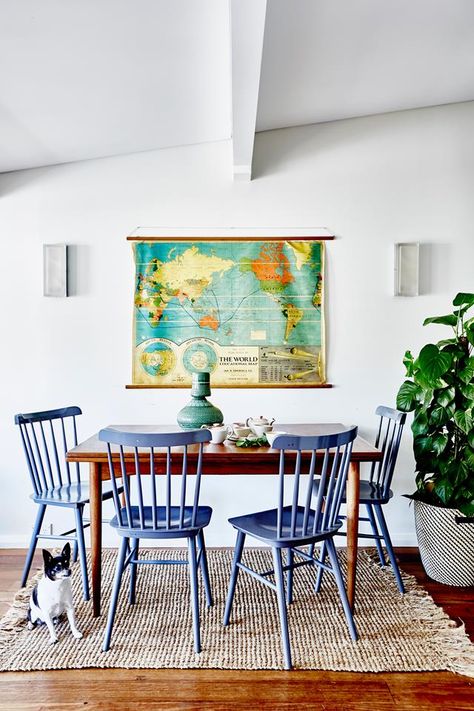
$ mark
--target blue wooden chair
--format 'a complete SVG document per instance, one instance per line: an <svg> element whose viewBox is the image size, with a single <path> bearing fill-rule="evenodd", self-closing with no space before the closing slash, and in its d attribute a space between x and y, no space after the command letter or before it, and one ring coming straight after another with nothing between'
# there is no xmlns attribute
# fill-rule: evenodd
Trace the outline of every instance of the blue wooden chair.
<svg viewBox="0 0 474 711"><path fill-rule="evenodd" d="M21 583L22 587L26 585L38 538L74 541L73 560L77 561L78 551L81 569L84 599L89 600L89 591L84 534L84 530L89 524L84 524L83 513L85 505L89 503L89 483L82 482L79 463L72 465L65 461L65 454L70 447L77 445L76 417L82 414L80 407L73 406L47 411L15 415L15 424L19 426L25 455L33 489L32 498L38 506L38 510L22 575ZM47 506L51 506L74 509L76 527L60 535L49 535L40 533ZM105 486L103 492L103 500L113 497L110 487Z"/></svg>
<svg viewBox="0 0 474 711"><path fill-rule="evenodd" d="M170 565L189 564L195 652L201 652L198 594L198 567L202 570L207 606L213 605L203 530L210 523L212 508L199 505L199 499L202 469L203 443L211 440L211 433L206 429L161 434L149 433L144 434L120 431L109 428L99 432L99 439L107 443L109 464L116 514L110 523L121 539L103 646L103 651L109 650L122 575L126 567L130 565L130 579L129 602L135 604L137 566L141 564ZM188 560L139 559L139 539L158 540L183 539L187 539L188 549ZM192 505L185 502L191 499L191 483L188 476L188 445L199 444L196 464ZM165 474L165 505L158 505L157 476ZM179 482L179 505L172 505L172 481ZM120 478L123 484L125 506L119 499L117 482ZM172 477L172 449L174 461L181 460L180 472L176 471ZM155 454L156 448L164 448L166 456L157 461ZM113 462L111 445L119 445L117 462ZM146 464L139 458L139 448L144 448L146 453ZM134 498L137 502L132 504L132 485L130 474L134 475ZM150 506L147 502L146 491L148 487ZM176 450L183 447L182 455Z"/></svg>
<svg viewBox="0 0 474 711"><path fill-rule="evenodd" d="M377 550L381 565L385 566L387 562L380 542L384 541L399 590L403 594L405 590L382 508L393 496L391 485L406 417L406 413L384 406L379 406L376 410L376 414L379 418L379 424L375 444L384 453L380 462L374 462L371 466L368 480L360 479L360 504L365 505L367 517L359 516L359 521L370 523L371 533L359 533L359 538L375 540ZM320 590L324 570L323 566L318 569L316 584L316 592ZM323 543L320 553L320 561L324 562L327 552L326 547ZM313 486L314 495L319 495L320 483L316 480ZM345 492L342 501L346 503ZM344 531L337 535L347 535ZM346 516L340 515L341 520Z"/></svg>
<svg viewBox="0 0 474 711"><path fill-rule="evenodd" d="M351 637L355 642L357 634L334 544L334 537L342 524L338 517L349 465L353 442L357 434L357 426L340 433L318 436L300 436L287 434L279 436L273 442L273 448L280 450L278 496L278 508L232 518L228 521L238 531L223 624L228 625L231 613L238 573L241 569L277 592L285 668L291 669L291 654L288 630L286 603L292 603L293 570L304 565L321 566L320 561L300 548L316 542L325 541L331 565L323 567L334 574ZM274 569L260 573L244 565L241 560L245 539L248 534L272 548ZM303 450L311 452L306 487L301 483ZM326 495L312 499L312 488L314 478L318 472ZM286 481L287 491L291 504L285 504L285 477L291 473L292 486ZM295 460L293 473L287 466L288 459ZM283 566L282 549L287 550L287 564ZM285 601L285 571L287 573ZM274 575L275 583L268 579Z"/></svg>

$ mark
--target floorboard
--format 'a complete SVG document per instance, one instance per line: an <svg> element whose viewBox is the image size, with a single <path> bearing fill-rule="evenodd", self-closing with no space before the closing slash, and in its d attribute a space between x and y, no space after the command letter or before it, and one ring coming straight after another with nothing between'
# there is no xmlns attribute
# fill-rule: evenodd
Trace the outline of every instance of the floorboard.
<svg viewBox="0 0 474 711"><path fill-rule="evenodd" d="M474 679L446 672L426 673L366 673L295 671L291 672L198 670L154 670L88 669L44 672L11 672L0 674L0 711L75 711L79 709L90 711L111 711L129 709L136 711L174 710L201 711L251 710L294 711L420 711L448 709L452 711L471 711L474 707ZM402 568L416 577L448 614L464 621L468 634L474 642L474 588L450 588L429 580L423 571L417 549L405 548L396 550ZM18 585L25 552L17 550L1 550L0 555L0 614L4 613Z"/></svg>

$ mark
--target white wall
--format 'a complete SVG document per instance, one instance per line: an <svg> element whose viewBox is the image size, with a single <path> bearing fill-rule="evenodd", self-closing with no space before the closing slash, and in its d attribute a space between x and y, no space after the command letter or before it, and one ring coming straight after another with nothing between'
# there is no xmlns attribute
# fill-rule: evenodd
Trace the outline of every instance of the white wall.
<svg viewBox="0 0 474 711"><path fill-rule="evenodd" d="M133 275L131 249L124 236L139 225L198 227L287 227L326 226L338 236L328 247L327 272L328 375L335 388L324 390L214 391L213 399L223 410L228 421L257 413L270 414L284 421L340 421L359 424L362 436L374 436L374 408L381 403L392 404L403 375L401 360L406 347L416 348L443 333L442 327L421 328L424 316L446 312L457 290L474 291L474 185L474 102L258 134L252 183L230 183L228 142L173 149L0 175L0 228L4 244L0 290L2 329L1 370L1 488L0 545L25 543L32 522L33 510L18 433L13 424L13 413L79 403L84 412L80 433L84 438L108 423L167 423L187 399L186 391L124 390L131 373L131 326ZM202 498L216 509L208 535L209 545L231 545L234 536L226 522L227 516L269 504L273 482L270 478L207 478ZM42 298L42 243L62 241L75 246L73 273L76 295L66 299ZM395 544L414 543L411 509L400 494L414 489L410 430L406 431L395 482L396 496L387 513ZM414 240L422 242L424 295L416 298L393 298L393 243Z"/></svg>

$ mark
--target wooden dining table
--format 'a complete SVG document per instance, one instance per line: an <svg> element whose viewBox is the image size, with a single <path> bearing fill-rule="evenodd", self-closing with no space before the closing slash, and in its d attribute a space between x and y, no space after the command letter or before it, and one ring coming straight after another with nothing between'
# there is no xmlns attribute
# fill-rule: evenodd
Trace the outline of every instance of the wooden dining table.
<svg viewBox="0 0 474 711"><path fill-rule="evenodd" d="M106 443L100 441L97 433L68 451L66 457L68 462L89 463L91 545L91 564L93 613L96 618L101 613L101 566L102 544L102 481L110 479ZM239 475L266 476L277 475L279 452L267 446L251 447L242 448L227 440L222 444L204 444L203 476L216 475L220 476ZM380 461L382 456L381 451L359 436L354 441L347 482L347 590L350 603L354 608L357 556L360 463ZM273 429L291 434L312 435L335 433L348 429L345 425L338 423L316 423L290 424L276 423ZM157 433L177 431L177 425L108 425L116 429L137 432ZM193 446L197 451L198 445L193 445L188 448L190 460L193 456ZM166 455L157 451L155 455L158 459Z"/></svg>

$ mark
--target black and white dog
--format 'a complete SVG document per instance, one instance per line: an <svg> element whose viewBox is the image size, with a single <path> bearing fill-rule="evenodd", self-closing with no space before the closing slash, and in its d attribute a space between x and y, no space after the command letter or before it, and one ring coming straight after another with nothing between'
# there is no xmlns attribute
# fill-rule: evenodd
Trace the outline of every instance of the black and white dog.
<svg viewBox="0 0 474 711"><path fill-rule="evenodd" d="M70 544L66 543L60 555L54 558L49 551L43 550L44 568L44 575L33 590L31 595L28 616L28 628L32 629L39 624L46 624L50 634L50 641L52 645L58 641L54 626L54 620L62 614L66 613L73 636L77 639L82 638L82 634L77 628L75 622L71 583L70 556L71 551Z"/></svg>

